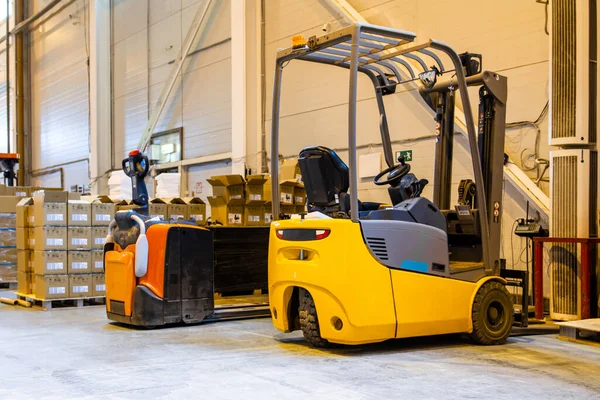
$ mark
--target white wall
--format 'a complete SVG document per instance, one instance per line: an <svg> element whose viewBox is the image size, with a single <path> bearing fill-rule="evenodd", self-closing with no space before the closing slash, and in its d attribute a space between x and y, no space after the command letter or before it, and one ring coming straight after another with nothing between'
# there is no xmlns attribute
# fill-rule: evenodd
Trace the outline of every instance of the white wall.
<svg viewBox="0 0 600 400"><path fill-rule="evenodd" d="M89 157L89 103L88 44L87 0L80 0L72 3L52 17L39 20L30 36L31 99L32 169L36 171ZM65 168L65 181L74 184L85 184L89 182L88 164L84 162L77 168ZM32 0L29 4L30 13L38 12L50 0ZM46 185L46 180L44 176L34 179L38 185Z"/></svg>
<svg viewBox="0 0 600 400"><path fill-rule="evenodd" d="M444 41L460 52L466 51L482 53L484 69L496 71L508 77L509 89L507 121L536 120L548 98L548 37L544 32L544 8L533 1L507 0L500 7L497 2L489 0L478 2L467 0L444 1L392 0L348 0L371 23L417 32L419 43L431 38ZM348 75L346 70L300 62L292 62L284 68L280 128L280 153L286 156L296 155L304 146L323 145L333 148L347 148L347 115ZM319 0L280 0L267 3L266 33L267 91L267 103L270 107L275 55L278 48L291 46L291 35L302 34L306 37L323 34L321 28L326 21L333 21L332 29L339 28L339 24ZM392 140L403 140L430 135L434 132L433 114L422 103L414 91L399 90L396 94L385 97ZM359 80L358 127L358 145L380 143L377 109L371 83L365 76ZM394 150L413 149L412 170L417 176L433 180L434 142L429 140L394 146ZM505 194L503 226L503 250L510 266L513 260L510 251L511 226L515 218L525 216L525 203L517 193L509 188ZM532 148L535 140L535 129L525 128L507 132L506 151L519 165L522 149ZM473 176L465 139L457 138L459 144L455 146L453 185L456 189L460 179ZM359 193L361 200L387 201L386 189L376 189L368 178L360 182ZM540 156L547 158L548 153L545 121L542 127ZM514 239L514 253L517 260L522 248L520 240ZM474 89L471 93L472 107L476 113L478 100ZM381 148L374 146L358 153L381 152ZM431 186L423 194L431 197ZM346 160L346 152L339 153Z"/></svg>
<svg viewBox="0 0 600 400"><path fill-rule="evenodd" d="M171 71L172 63L184 40L198 7L204 7L206 0L113 0L113 126L115 167L119 169L120 161L129 150L136 148L149 116ZM183 158L189 158L231 151L231 95L230 0L219 2L205 35L197 37L191 51L209 47L209 49L189 56L167 103L155 132L183 126Z"/></svg>
<svg viewBox="0 0 600 400"><path fill-rule="evenodd" d="M7 143L7 131L12 132L12 117L11 120L11 128L7 128L7 106L6 101L8 80L7 79L6 56L5 47L9 41L5 41L0 44L0 152L8 152ZM2 0L0 3L0 36L4 36L6 31L6 6L7 0ZM14 99L14 91L9 88L9 94L11 97L11 103ZM11 136L11 148L16 150L16 146ZM12 61L10 65L14 65Z"/></svg>

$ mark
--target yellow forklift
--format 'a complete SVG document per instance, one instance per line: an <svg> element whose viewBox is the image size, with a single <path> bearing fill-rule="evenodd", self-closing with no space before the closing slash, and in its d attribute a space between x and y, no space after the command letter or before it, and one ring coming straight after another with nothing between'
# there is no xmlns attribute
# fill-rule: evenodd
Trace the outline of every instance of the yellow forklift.
<svg viewBox="0 0 600 400"><path fill-rule="evenodd" d="M504 260L500 259L500 238L502 207L502 172L507 79L493 72L481 72L481 56L468 53L459 55L449 46L434 39L415 45L416 35L410 32L365 24L355 24L340 30L306 40L295 36L292 48L279 50L276 61L272 122L271 155L279 154L279 114L282 71L289 62L305 61L349 69L348 167L333 150L319 146L306 148L300 153L299 162L307 194L309 214L272 222L269 246L269 297L273 325L282 332L301 330L309 344L320 347L333 343L356 345L406 337L467 332L477 343L491 345L505 342L513 321L513 304L501 274ZM402 84L417 84L422 97L434 112L436 130L434 188L433 201L420 196L428 181L410 173L410 165L403 157L394 160L383 97L393 94ZM379 111L379 125L387 168L374 178L375 185L387 185L393 207L359 202L357 167L357 89L359 72L372 82ZM460 182L459 204L451 205L451 194L455 96L460 96L465 115L474 179ZM468 86L478 86L480 99L478 133L472 115ZM271 174L278 176L278 157L271 157ZM278 198L278 185L273 181L273 198ZM273 202L273 215L279 215L279 204ZM425 58L435 64L429 68Z"/></svg>

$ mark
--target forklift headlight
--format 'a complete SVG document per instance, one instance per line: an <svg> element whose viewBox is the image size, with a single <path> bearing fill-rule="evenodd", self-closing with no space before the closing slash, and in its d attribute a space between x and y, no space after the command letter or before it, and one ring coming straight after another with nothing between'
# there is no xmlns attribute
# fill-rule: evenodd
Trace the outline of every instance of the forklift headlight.
<svg viewBox="0 0 600 400"><path fill-rule="evenodd" d="M295 241L302 241L321 240L327 238L330 234L331 231L327 229L280 229L276 231L276 237L282 240Z"/></svg>

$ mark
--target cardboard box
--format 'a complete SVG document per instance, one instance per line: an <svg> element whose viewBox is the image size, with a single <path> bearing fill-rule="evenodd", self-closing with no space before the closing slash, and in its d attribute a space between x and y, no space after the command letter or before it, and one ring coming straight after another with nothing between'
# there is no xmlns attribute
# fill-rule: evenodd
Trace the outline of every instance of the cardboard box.
<svg viewBox="0 0 600 400"><path fill-rule="evenodd" d="M15 207L16 213L16 228L23 227L30 227L29 218L30 212L33 216L32 208L33 210L33 198L24 198L18 201Z"/></svg>
<svg viewBox="0 0 600 400"><path fill-rule="evenodd" d="M27 235L26 239L27 243L27 248L30 250L35 250L35 228L31 227L29 228L23 228L27 231L26 235Z"/></svg>
<svg viewBox="0 0 600 400"><path fill-rule="evenodd" d="M298 184L295 180L288 180L286 181L280 182L279 190L280 198L280 205L293 205L294 203L295 190Z"/></svg>
<svg viewBox="0 0 600 400"><path fill-rule="evenodd" d="M103 272L102 274L98 274L92 275L92 289L93 287L92 295L96 297L104 296L106 295L106 291L105 276Z"/></svg>
<svg viewBox="0 0 600 400"><path fill-rule="evenodd" d="M167 220L168 216L168 207L165 201L159 198L155 198L149 201L148 211L151 218L155 218L157 217L161 220Z"/></svg>
<svg viewBox="0 0 600 400"><path fill-rule="evenodd" d="M265 225L270 225L270 223L274 221L272 209L272 203L270 203L263 206L263 220Z"/></svg>
<svg viewBox="0 0 600 400"><path fill-rule="evenodd" d="M30 248L40 251L47 250L67 250L67 227L45 226L47 227L37 227L29 230L34 232L34 235L29 237Z"/></svg>
<svg viewBox="0 0 600 400"><path fill-rule="evenodd" d="M306 203L306 191L304 185L300 183L298 183L296 187L295 185L294 192L294 204L299 205L305 205Z"/></svg>
<svg viewBox="0 0 600 400"><path fill-rule="evenodd" d="M69 196L67 192L61 191L36 191L33 196L34 202L33 206L35 219L35 226L67 226L67 203Z"/></svg>
<svg viewBox="0 0 600 400"><path fill-rule="evenodd" d="M33 267L32 250L18 250L17 259L18 271L22 272L26 272L28 273L33 272Z"/></svg>
<svg viewBox="0 0 600 400"><path fill-rule="evenodd" d="M7 265L12 264L16 265L18 261L18 252L17 248L13 246L14 247L0 247L0 266L3 265Z"/></svg>
<svg viewBox="0 0 600 400"><path fill-rule="evenodd" d="M17 249L22 250L26 250L30 248L29 239L29 228L25 228L21 227L16 229L16 245Z"/></svg>
<svg viewBox="0 0 600 400"><path fill-rule="evenodd" d="M93 268L92 267L91 251L68 251L67 254L68 274L87 274L92 273Z"/></svg>
<svg viewBox="0 0 600 400"><path fill-rule="evenodd" d="M245 226L264 226L264 209L263 205L247 205L245 208Z"/></svg>
<svg viewBox="0 0 600 400"><path fill-rule="evenodd" d="M246 192L246 205L261 205L267 202L271 202L272 198L271 182L269 176L266 174L259 175L251 175L247 177Z"/></svg>
<svg viewBox="0 0 600 400"><path fill-rule="evenodd" d="M292 205L281 205L280 208L280 212L283 214L287 215L291 215L296 214L296 207Z"/></svg>
<svg viewBox="0 0 600 400"><path fill-rule="evenodd" d="M33 270L36 275L60 275L68 273L68 259L66 251L35 251L33 257Z"/></svg>
<svg viewBox="0 0 600 400"><path fill-rule="evenodd" d="M32 287L32 283L34 275L30 272L18 271L17 274L17 289L18 293L24 295L28 295L33 293Z"/></svg>
<svg viewBox="0 0 600 400"><path fill-rule="evenodd" d="M121 211L132 210L137 207L136 205L126 200L123 200L115 204L116 212Z"/></svg>
<svg viewBox="0 0 600 400"><path fill-rule="evenodd" d="M69 200L67 206L68 226L91 226L92 214L92 205L86 201L82 200Z"/></svg>
<svg viewBox="0 0 600 400"><path fill-rule="evenodd" d="M91 248L94 249L103 249L104 247L104 242L107 236L107 227L105 226L101 226L99 227L92 227L91 232L92 237L91 240Z"/></svg>
<svg viewBox="0 0 600 400"><path fill-rule="evenodd" d="M112 200L107 196L99 196L91 202L92 224L94 226L108 226L113 219L116 212L116 206Z"/></svg>
<svg viewBox="0 0 600 400"><path fill-rule="evenodd" d="M179 198L173 198L168 201L167 207L167 213L168 219L174 221L185 220L189 220L189 208L187 204L183 199Z"/></svg>
<svg viewBox="0 0 600 400"><path fill-rule="evenodd" d="M224 226L244 226L244 204L226 205L224 197L209 197L208 199L211 206L211 222L214 224L219 223Z"/></svg>
<svg viewBox="0 0 600 400"><path fill-rule="evenodd" d="M97 250L93 250L92 252L91 250L91 264L92 272L95 273L104 273L104 252L102 251Z"/></svg>
<svg viewBox="0 0 600 400"><path fill-rule="evenodd" d="M86 275L69 275L69 288L71 298L86 297L93 297L92 275L88 274Z"/></svg>
<svg viewBox="0 0 600 400"><path fill-rule="evenodd" d="M208 183L211 184L213 193L212 197L214 198L219 197L224 199L225 203L229 205L234 204L244 203L245 197L244 189L245 187L245 179L240 175L224 175L220 176L213 176L209 179L207 179Z"/></svg>
<svg viewBox="0 0 600 400"><path fill-rule="evenodd" d="M31 205L30 205L26 207L27 211L27 221L26 223L28 227L35 227L35 211L32 203Z"/></svg>
<svg viewBox="0 0 600 400"><path fill-rule="evenodd" d="M56 299L69 298L70 294L69 287L69 277L66 275L35 275L34 284L34 294L39 299Z"/></svg>
<svg viewBox="0 0 600 400"><path fill-rule="evenodd" d="M6 186L2 184L1 186L0 184L0 196L15 196L15 187L12 187Z"/></svg>
<svg viewBox="0 0 600 400"><path fill-rule="evenodd" d="M13 196L0 196L0 213L8 213L12 214L16 213L16 206L21 199L21 198Z"/></svg>
<svg viewBox="0 0 600 400"><path fill-rule="evenodd" d="M199 225L206 225L206 206L205 202L201 199L197 197L189 197L184 199L187 204L189 219L193 220Z"/></svg>
<svg viewBox="0 0 600 400"><path fill-rule="evenodd" d="M31 196L33 187L21 186L14 186L13 191L15 196L23 197L27 197Z"/></svg>
<svg viewBox="0 0 600 400"><path fill-rule="evenodd" d="M92 246L92 227L68 227L68 235L67 250L91 250Z"/></svg>
<svg viewBox="0 0 600 400"><path fill-rule="evenodd" d="M279 167L279 178L278 176L279 181L293 180L299 182L302 180L302 176L300 168L297 159L285 159Z"/></svg>
<svg viewBox="0 0 600 400"><path fill-rule="evenodd" d="M16 221L16 213L0 213L0 228L10 228L14 229L17 226Z"/></svg>
<svg viewBox="0 0 600 400"><path fill-rule="evenodd" d="M0 248L7 247L15 247L17 239L16 238L16 230L13 226L12 228L0 228Z"/></svg>
<svg viewBox="0 0 600 400"><path fill-rule="evenodd" d="M0 283L16 283L18 280L18 269L16 263L12 264L0 265Z"/></svg>

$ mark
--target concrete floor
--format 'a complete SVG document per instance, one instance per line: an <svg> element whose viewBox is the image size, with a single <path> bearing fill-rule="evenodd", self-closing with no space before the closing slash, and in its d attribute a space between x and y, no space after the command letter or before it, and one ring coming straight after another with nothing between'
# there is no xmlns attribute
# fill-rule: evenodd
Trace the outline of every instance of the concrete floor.
<svg viewBox="0 0 600 400"><path fill-rule="evenodd" d="M107 322L103 307L89 307L81 309L60 309L47 312L0 305L0 399L270 399L334 399L377 399L516 398L525 399L600 398L600 348L558 341L555 335L512 337L505 346L490 347L474 346L458 336L391 341L382 344L322 351L307 347L298 333L284 335L275 330L268 319L225 322L195 326L150 330L129 329Z"/></svg>

